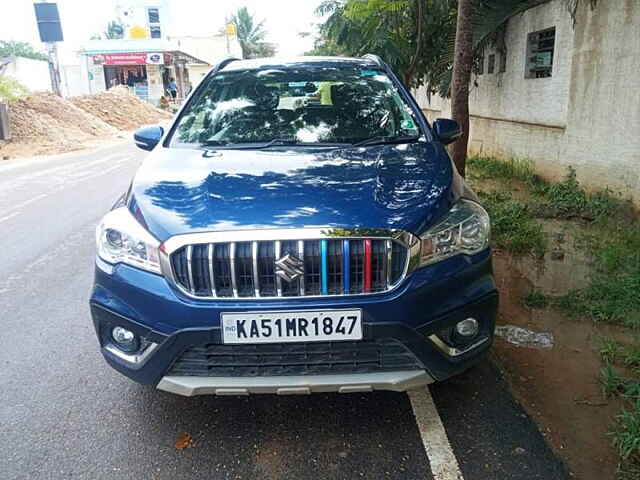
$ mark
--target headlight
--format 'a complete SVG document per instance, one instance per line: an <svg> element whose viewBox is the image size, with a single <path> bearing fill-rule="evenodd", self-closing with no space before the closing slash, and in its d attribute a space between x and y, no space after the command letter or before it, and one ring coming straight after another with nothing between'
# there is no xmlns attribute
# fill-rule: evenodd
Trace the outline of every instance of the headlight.
<svg viewBox="0 0 640 480"><path fill-rule="evenodd" d="M463 199L456 203L444 220L424 234L421 239L420 266L428 265L458 254L466 254L470 255L478 253L488 247L490 234L490 221L487 212L478 204L472 201Z"/></svg>
<svg viewBox="0 0 640 480"><path fill-rule="evenodd" d="M160 274L159 254L158 250L160 243L146 230L139 224L126 207L120 207L108 213L97 228L96 233L97 251L100 258L111 264L123 263L155 273Z"/></svg>

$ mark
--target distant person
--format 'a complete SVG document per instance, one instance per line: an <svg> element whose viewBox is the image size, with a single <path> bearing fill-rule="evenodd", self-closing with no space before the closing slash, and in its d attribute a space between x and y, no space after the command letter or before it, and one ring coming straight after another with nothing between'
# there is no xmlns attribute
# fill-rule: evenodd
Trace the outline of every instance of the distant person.
<svg viewBox="0 0 640 480"><path fill-rule="evenodd" d="M168 90L170 94L173 101L175 102L175 101L177 97L177 85L175 81L175 78L171 77L168 86Z"/></svg>

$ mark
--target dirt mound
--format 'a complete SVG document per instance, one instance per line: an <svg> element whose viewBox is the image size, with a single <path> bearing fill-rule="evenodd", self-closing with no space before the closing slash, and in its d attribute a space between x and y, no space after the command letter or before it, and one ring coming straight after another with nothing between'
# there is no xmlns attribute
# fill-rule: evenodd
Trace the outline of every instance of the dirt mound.
<svg viewBox="0 0 640 480"><path fill-rule="evenodd" d="M12 140L4 144L0 141L0 160L5 157L19 157L53 153L60 153L80 149L112 138L121 130L131 130L146 124L154 124L172 118L170 114L158 109L134 96L125 87L111 89L107 92L68 99L64 99L49 93L38 93L12 101L9 105L10 126Z"/></svg>
<svg viewBox="0 0 640 480"><path fill-rule="evenodd" d="M13 140L0 148L0 154L14 156L32 155L44 153L69 151L80 148L83 142L91 141L101 137L112 136L117 133L116 129L92 115L77 107L70 102L49 93L39 93L13 101L9 105L10 129Z"/></svg>
<svg viewBox="0 0 640 480"><path fill-rule="evenodd" d="M125 87L116 87L108 91L92 95L77 97L70 99L73 104L110 125L123 130L129 130L147 124L157 123L162 120L171 118L170 114L154 107L150 104L129 93Z"/></svg>

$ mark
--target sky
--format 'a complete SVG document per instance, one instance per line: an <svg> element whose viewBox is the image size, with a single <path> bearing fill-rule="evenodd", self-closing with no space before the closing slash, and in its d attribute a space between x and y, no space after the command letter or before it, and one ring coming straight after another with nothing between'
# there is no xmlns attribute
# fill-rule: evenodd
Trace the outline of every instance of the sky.
<svg viewBox="0 0 640 480"><path fill-rule="evenodd" d="M265 27L268 33L267 41L277 43L279 55L286 56L301 54L312 48L313 39L309 37L304 39L299 37L298 33L312 31L312 24L317 23L321 20L313 14L321 0L168 0L172 18L169 28L171 35L206 35L218 32L223 25L227 16L241 6L247 6L257 20L265 19ZM92 34L103 32L107 23L114 18L116 4L127 4L126 0L57 0L65 41L64 50L72 50L81 42L89 39ZM32 0L0 0L2 11L0 18L0 40L11 40L28 41L38 48L42 47L38 34Z"/></svg>

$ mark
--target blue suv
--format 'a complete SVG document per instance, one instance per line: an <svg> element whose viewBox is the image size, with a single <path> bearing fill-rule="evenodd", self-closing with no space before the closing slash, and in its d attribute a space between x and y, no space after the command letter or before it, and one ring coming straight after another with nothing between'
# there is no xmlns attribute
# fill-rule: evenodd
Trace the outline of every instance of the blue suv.
<svg viewBox="0 0 640 480"><path fill-rule="evenodd" d="M192 93L169 128L147 127L134 134L137 146L150 151L128 189L98 225L95 282L89 305L103 355L111 366L136 381L181 395L266 393L359 392L379 389L400 391L448 378L469 368L485 354L492 343L498 297L492 272L489 217L453 166L444 146L458 138L461 131L455 121L440 119L429 125L413 98L386 64L374 55L359 58L305 57L292 59L226 60L213 69Z"/></svg>

